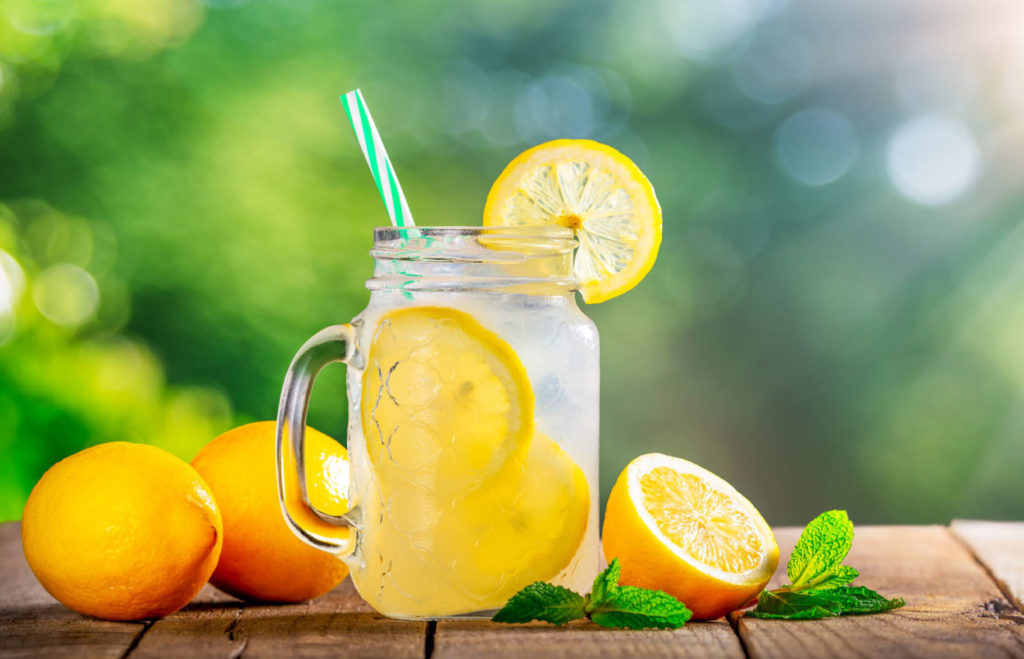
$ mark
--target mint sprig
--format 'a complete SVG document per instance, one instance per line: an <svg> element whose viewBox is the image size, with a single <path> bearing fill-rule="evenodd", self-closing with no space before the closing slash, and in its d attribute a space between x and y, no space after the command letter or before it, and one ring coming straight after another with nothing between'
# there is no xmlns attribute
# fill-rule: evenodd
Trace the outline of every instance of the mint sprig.
<svg viewBox="0 0 1024 659"><path fill-rule="evenodd" d="M536 582L520 590L492 618L495 622L512 623L523 623L536 620L562 625L576 619L588 618L597 624L607 627L635 629L655 628L672 629L682 627L693 614L683 603L665 592L619 585L620 567L617 559L613 559L607 569L596 577L590 594L583 596L569 589L543 582Z"/></svg>
<svg viewBox="0 0 1024 659"><path fill-rule="evenodd" d="M848 583L858 576L857 570L841 565L851 548L854 533L853 525L845 511L833 510L821 514L806 526L791 554L787 567L787 575L791 583L791 590L815 587L825 583L832 583L837 586Z"/></svg>
<svg viewBox="0 0 1024 659"><path fill-rule="evenodd" d="M535 582L521 590L508 601L505 606L494 615L492 619L497 622L513 623L539 620L561 625L586 616L585 608L587 604L586 598L567 588L543 582Z"/></svg>
<svg viewBox="0 0 1024 659"><path fill-rule="evenodd" d="M683 626L693 614L682 602L665 592L630 586L617 586L605 599L591 601L586 608L588 617L595 623L605 627L636 629L654 628L667 629L675 629Z"/></svg>
<svg viewBox="0 0 1024 659"><path fill-rule="evenodd" d="M764 591L759 595L757 609L747 614L753 617L769 619L816 619L846 615L858 615L883 612L904 606L905 602L902 598L888 599L874 591L865 587L842 586L831 589L822 590L812 589L801 591Z"/></svg>
<svg viewBox="0 0 1024 659"><path fill-rule="evenodd" d="M763 591L759 596L756 608L746 615L759 618L799 620L883 612L903 606L906 602L901 598L889 599L866 587L847 585L860 575L856 569L842 564L853 544L853 525L845 511L833 510L821 514L805 527L790 557L787 567L787 575L792 583L772 591Z"/></svg>

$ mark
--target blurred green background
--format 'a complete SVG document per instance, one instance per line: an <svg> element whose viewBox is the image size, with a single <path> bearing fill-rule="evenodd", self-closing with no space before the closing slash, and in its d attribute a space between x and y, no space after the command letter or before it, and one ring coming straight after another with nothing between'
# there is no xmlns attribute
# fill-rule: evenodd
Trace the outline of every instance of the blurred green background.
<svg viewBox="0 0 1024 659"><path fill-rule="evenodd" d="M665 212L664 242L657 265L637 290L588 309L602 335L602 492L632 456L654 450L690 458L727 478L777 524L800 524L825 508L847 508L856 522L944 522L954 516L1024 519L1024 202L1018 182L1024 138L1024 15L1011 2L743 0L393 2L294 0L0 0L0 519L16 519L33 484L51 463L91 444L118 439L155 443L189 460L201 445L232 424L274 416L282 376L294 350L321 326L347 320L365 305L371 228L388 222L337 97L352 87L364 89L419 224L478 224L488 187L507 162L525 148L554 137L588 137L610 143L634 159L654 182ZM326 372L314 397L311 424L340 438L344 433L343 368Z"/></svg>

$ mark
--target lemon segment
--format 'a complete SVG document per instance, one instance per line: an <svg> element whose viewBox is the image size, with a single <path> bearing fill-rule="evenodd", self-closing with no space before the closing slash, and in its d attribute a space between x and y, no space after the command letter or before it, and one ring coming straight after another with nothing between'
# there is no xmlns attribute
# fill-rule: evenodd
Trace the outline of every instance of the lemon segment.
<svg viewBox="0 0 1024 659"><path fill-rule="evenodd" d="M574 274L580 282L582 295L588 303L599 303L626 292L638 284L653 266L661 242L662 224L661 210L650 182L631 160L611 147L589 140L563 140L544 143L522 153L508 165L492 186L485 207L483 221L484 226L516 226L557 225L574 229L579 242Z"/></svg>
<svg viewBox="0 0 1024 659"><path fill-rule="evenodd" d="M618 557L622 565L622 583L665 590L686 603L698 620L716 618L746 604L767 584L777 567L779 550L770 528L752 504L723 479L689 461L660 454L646 454L632 461L621 474L609 497L603 532L603 543L607 559Z"/></svg>
<svg viewBox="0 0 1024 659"><path fill-rule="evenodd" d="M668 467L657 467L638 478L644 507L659 530L678 547L685 548L691 557L710 567L732 574L743 574L759 566L764 555L764 542L755 523L744 510L738 509L727 494L717 491L694 474L683 474Z"/></svg>

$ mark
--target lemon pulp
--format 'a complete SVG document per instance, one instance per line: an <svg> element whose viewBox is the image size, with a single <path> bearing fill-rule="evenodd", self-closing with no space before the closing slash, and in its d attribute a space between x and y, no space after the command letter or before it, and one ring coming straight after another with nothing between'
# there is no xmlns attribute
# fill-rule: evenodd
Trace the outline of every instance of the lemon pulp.
<svg viewBox="0 0 1024 659"><path fill-rule="evenodd" d="M630 159L611 147L589 140L555 140L527 150L511 162L493 184L486 203L483 221L485 226L558 225L574 229L579 243L575 261L575 275L580 282L584 299L590 303L601 302L626 292L640 282L654 264L661 239L661 210L650 182Z"/></svg>
<svg viewBox="0 0 1024 659"><path fill-rule="evenodd" d="M745 511L738 509L726 495L710 487L697 476L678 472L667 467L657 467L640 477L644 505L662 533L701 562L729 573L745 573L758 565L764 552L761 536Z"/></svg>

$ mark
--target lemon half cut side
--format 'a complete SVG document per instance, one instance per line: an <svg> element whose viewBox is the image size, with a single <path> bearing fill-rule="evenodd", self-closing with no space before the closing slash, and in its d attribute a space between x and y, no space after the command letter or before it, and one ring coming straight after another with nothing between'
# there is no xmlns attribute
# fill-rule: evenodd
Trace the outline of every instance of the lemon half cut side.
<svg viewBox="0 0 1024 659"><path fill-rule="evenodd" d="M639 456L623 470L610 495L605 517L603 542L607 559L619 557L622 565L622 583L664 590L684 601L698 619L716 618L744 605L757 595L772 576L778 564L779 549L771 529L753 505L725 480L689 461L656 453Z"/></svg>

